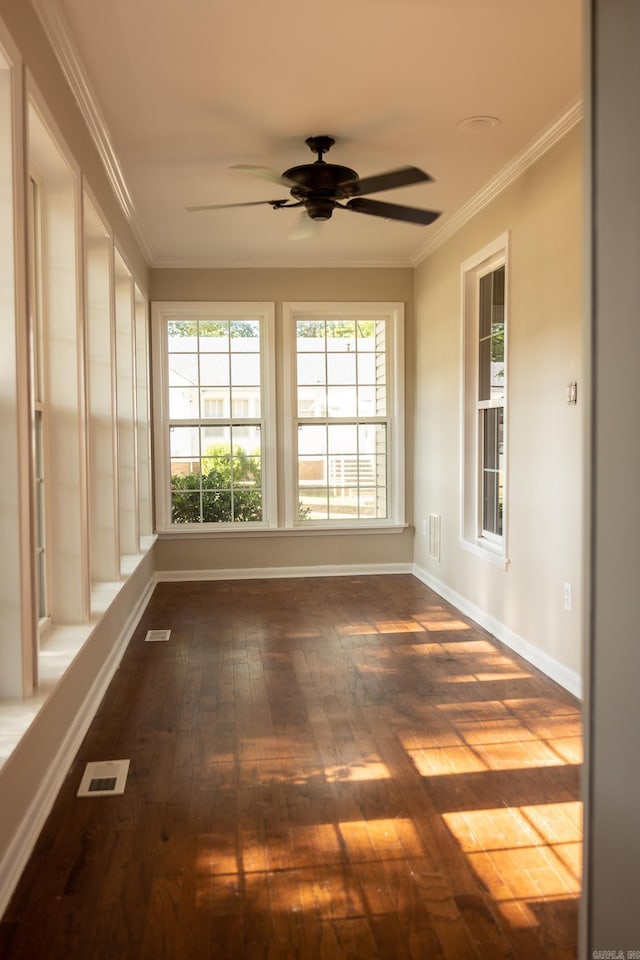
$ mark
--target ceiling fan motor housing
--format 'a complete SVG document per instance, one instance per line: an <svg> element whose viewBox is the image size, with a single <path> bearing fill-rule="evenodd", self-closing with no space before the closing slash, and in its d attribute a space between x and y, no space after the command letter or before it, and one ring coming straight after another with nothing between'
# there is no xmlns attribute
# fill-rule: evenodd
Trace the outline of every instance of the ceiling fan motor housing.
<svg viewBox="0 0 640 960"><path fill-rule="evenodd" d="M282 178L297 184L291 188L291 194L295 199L304 202L310 218L325 221L331 217L336 201L352 195L349 191L341 189L341 185L357 180L357 172L344 166L327 163L320 159L313 163L296 166L285 171Z"/></svg>

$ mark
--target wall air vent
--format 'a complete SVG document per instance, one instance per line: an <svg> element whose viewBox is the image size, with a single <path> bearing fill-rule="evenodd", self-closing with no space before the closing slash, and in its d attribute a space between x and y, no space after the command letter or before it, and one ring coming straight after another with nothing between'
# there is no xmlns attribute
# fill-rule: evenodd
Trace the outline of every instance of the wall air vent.
<svg viewBox="0 0 640 960"><path fill-rule="evenodd" d="M440 563L441 555L441 515L430 514L428 518L428 556Z"/></svg>
<svg viewBox="0 0 640 960"><path fill-rule="evenodd" d="M121 795L124 791L130 763L129 759L121 760L94 762L87 763L77 794L78 797L91 797Z"/></svg>
<svg viewBox="0 0 640 960"><path fill-rule="evenodd" d="M145 637L145 642L164 642L168 641L171 633L171 629L155 629L148 631Z"/></svg>

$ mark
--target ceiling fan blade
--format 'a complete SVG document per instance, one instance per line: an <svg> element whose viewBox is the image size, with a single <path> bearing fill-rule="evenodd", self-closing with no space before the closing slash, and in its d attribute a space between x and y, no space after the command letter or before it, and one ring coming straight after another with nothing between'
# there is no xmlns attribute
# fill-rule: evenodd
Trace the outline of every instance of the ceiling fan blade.
<svg viewBox="0 0 640 960"><path fill-rule="evenodd" d="M307 214L306 210L302 210L298 216L292 228L288 234L286 239L295 240L306 240L319 236L322 230L323 221L314 220Z"/></svg>
<svg viewBox="0 0 640 960"><path fill-rule="evenodd" d="M285 198L284 200L275 200L255 201L224 204L216 204L189 206L185 208L187 212L196 212L220 209L268 204L277 207L288 203Z"/></svg>
<svg viewBox="0 0 640 960"><path fill-rule="evenodd" d="M357 197L348 201L344 208L353 211L385 218L387 219L426 225L430 224L440 216L439 212L377 201L364 198Z"/></svg>
<svg viewBox="0 0 640 960"><path fill-rule="evenodd" d="M341 185L341 189L349 196L353 196L373 193L421 182L430 182L433 178L429 175L415 166L406 166L377 175L350 181Z"/></svg>
<svg viewBox="0 0 640 960"><path fill-rule="evenodd" d="M277 183L287 186L292 187L296 185L295 181L286 178L273 169L268 167L245 164L233 165L230 169L234 169Z"/></svg>

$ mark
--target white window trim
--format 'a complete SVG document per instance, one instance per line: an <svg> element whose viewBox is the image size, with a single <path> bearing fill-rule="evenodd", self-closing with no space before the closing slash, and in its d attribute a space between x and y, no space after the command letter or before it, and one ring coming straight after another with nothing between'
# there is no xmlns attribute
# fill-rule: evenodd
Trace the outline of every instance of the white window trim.
<svg viewBox="0 0 640 960"><path fill-rule="evenodd" d="M284 386L284 421L287 426L284 437L285 465L285 529L311 533L326 530L372 531L390 528L397 531L405 526L404 381L404 304L400 302L283 302ZM387 459L387 491L388 517L379 521L373 518L340 521L335 519L306 521L299 521L297 507L296 377L295 320L302 315L307 319L356 319L363 316L387 321L389 334L386 345L387 361L387 378L390 402Z"/></svg>
<svg viewBox="0 0 640 960"><path fill-rule="evenodd" d="M507 569L509 564L508 543L509 486L508 405L509 381L508 342L510 236L508 230L461 264L461 320L460 435L459 540L463 549ZM502 537L492 536L482 531L482 518L479 441L479 404L477 398L479 343L477 332L479 278L501 266L505 266L505 331L504 350L506 375L504 399L498 404L504 408L504 500ZM499 405L486 400L480 406L487 407ZM469 436L471 429L474 434L471 452Z"/></svg>
<svg viewBox="0 0 640 960"><path fill-rule="evenodd" d="M277 526L276 452L277 448L276 428L275 327L275 307L273 302L161 301L152 303L153 395L153 423L155 475L156 528L158 533L178 535L210 535L216 533L252 533ZM261 372L264 403L262 448L263 452L262 474L263 478L263 522L228 523L171 524L168 425L169 418L167 373L168 361L166 323L172 320L193 320L205 318L246 319L248 314L260 317L262 330L261 343Z"/></svg>

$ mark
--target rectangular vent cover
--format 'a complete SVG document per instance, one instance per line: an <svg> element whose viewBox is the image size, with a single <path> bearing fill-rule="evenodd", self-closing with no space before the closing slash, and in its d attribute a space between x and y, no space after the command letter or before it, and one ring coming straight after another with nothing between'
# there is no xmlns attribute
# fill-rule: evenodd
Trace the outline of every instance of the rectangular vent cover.
<svg viewBox="0 0 640 960"><path fill-rule="evenodd" d="M145 642L164 642L168 641L171 633L171 629L155 629L148 631L145 637Z"/></svg>
<svg viewBox="0 0 640 960"><path fill-rule="evenodd" d="M430 514L428 520L428 555L440 563L441 555L441 515Z"/></svg>
<svg viewBox="0 0 640 960"><path fill-rule="evenodd" d="M120 795L124 793L130 762L127 758L127 760L120 760L96 762L87 763L77 794L78 797L90 796L91 797Z"/></svg>

